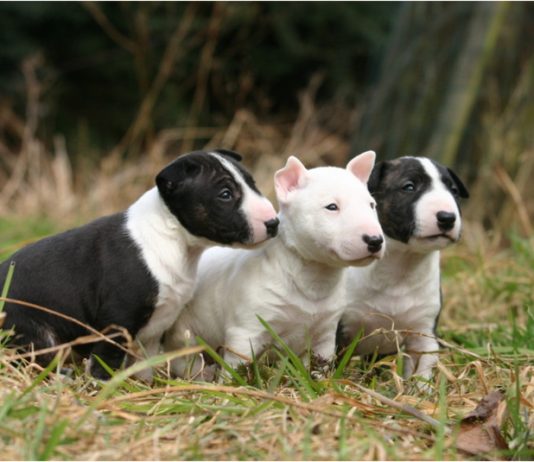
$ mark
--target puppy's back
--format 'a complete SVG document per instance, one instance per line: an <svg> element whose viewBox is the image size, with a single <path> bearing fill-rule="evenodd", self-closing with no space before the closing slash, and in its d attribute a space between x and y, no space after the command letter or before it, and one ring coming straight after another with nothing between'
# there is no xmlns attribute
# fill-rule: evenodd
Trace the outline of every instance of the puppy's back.
<svg viewBox="0 0 534 462"><path fill-rule="evenodd" d="M97 310L101 300L106 298L112 290L123 294L116 299L115 304L133 303L136 298L146 298L146 304L155 294L155 283L147 275L147 271L141 262L138 248L130 238L125 228L125 216L123 212L98 219L88 224L38 241L19 250L0 265L0 282L4 281L11 261L15 262L15 270L8 294L9 298L43 306L99 328L107 327L108 313ZM50 314L14 303L6 303L6 328L22 325L31 318L32 323L49 325L63 340L89 334L83 327ZM125 269L128 273L128 277L135 281L134 289L123 290Z"/></svg>

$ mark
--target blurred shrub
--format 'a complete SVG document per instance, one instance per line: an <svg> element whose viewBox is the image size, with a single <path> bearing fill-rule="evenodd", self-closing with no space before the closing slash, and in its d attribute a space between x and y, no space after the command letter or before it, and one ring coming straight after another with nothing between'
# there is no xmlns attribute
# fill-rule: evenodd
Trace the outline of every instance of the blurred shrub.
<svg viewBox="0 0 534 462"><path fill-rule="evenodd" d="M297 93L308 84L312 74L323 71L325 77L318 99L353 98L368 80L368 70L384 43L398 7L394 4L305 2L197 3L164 2L160 3L131 2L73 3L2 2L0 6L0 84L2 103L10 104L16 114L24 115L26 98L20 63L29 56L39 52L45 60L38 73L42 87L40 136L50 141L55 132L65 134L70 151L94 149L97 154L112 147L126 132L158 73L169 41L188 11L192 10L191 21L176 53L171 72L158 94L157 109L151 115L144 140L155 130L170 126L205 125L226 125L238 108L248 108L259 116L269 113L292 118L298 110Z"/></svg>

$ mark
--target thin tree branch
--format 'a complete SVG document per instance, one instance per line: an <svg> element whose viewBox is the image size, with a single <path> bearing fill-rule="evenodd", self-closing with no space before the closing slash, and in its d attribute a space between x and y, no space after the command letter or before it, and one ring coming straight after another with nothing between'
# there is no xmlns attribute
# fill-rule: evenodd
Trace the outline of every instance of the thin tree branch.
<svg viewBox="0 0 534 462"><path fill-rule="evenodd" d="M135 42L131 40L117 29L113 25L95 2L91 1L82 2L82 6L92 15L94 19L109 37L117 44L131 53L136 55L137 49Z"/></svg>
<svg viewBox="0 0 534 462"><path fill-rule="evenodd" d="M113 153L117 154L122 152L139 138L149 123L151 113L160 94L164 86L171 74L175 63L179 55L184 52L184 47L180 47L184 39L187 35L193 23L196 7L195 3L190 3L186 9L182 20L173 33L168 43L163 56L161 60L158 72L151 85L141 104L135 119L119 144L113 149Z"/></svg>

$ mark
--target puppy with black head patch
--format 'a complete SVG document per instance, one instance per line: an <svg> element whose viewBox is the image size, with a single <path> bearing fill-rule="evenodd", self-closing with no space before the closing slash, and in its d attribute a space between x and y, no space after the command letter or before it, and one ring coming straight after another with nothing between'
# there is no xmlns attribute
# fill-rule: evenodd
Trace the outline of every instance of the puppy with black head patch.
<svg viewBox="0 0 534 462"><path fill-rule="evenodd" d="M149 356L157 352L162 334L174 322L181 308L191 297L195 281L198 261L204 249L216 243L227 245L253 246L277 234L278 219L272 204L259 193L250 174L239 164L240 156L230 151L219 150L211 152L197 151L179 157L163 169L156 177L156 186L144 194L124 212L101 218L84 226L41 240L18 251L0 266L0 282L5 279L10 260L17 264L8 297L39 305L73 318L100 331L112 326L126 329L131 336L140 342ZM85 327L49 313L28 308L15 303L6 303L4 329L14 328L13 344L38 350L74 340L89 333ZM106 379L109 375L93 356L98 356L113 369L120 367L124 359L124 351L108 341L77 347L80 354L90 357L89 370L94 377ZM46 365L52 358L51 354L38 356L38 361ZM151 370L146 370L140 377L151 380Z"/></svg>
<svg viewBox="0 0 534 462"><path fill-rule="evenodd" d="M404 369L404 377L414 374L427 380L431 378L433 367L437 361L438 343L434 335L441 308L440 267L440 250L458 241L461 233L461 217L459 200L469 195L465 186L453 171L427 158L421 157L403 157L395 160L379 162L374 168L368 183L369 190L377 202L378 216L386 237L386 253L383 259L365 267L347 269L347 304L338 329L338 344L345 347L357 335L362 334L363 338L356 348L356 353L364 356L376 353L381 355L396 353L399 346L404 346L407 357ZM402 332L383 332L393 330Z"/></svg>

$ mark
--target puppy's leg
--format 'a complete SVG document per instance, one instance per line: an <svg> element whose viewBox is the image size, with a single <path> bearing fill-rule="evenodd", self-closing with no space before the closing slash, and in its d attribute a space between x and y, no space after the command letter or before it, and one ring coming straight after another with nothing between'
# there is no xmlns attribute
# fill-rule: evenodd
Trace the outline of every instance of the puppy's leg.
<svg viewBox="0 0 534 462"><path fill-rule="evenodd" d="M110 368L114 370L120 369L124 361L126 355L125 351L114 344L106 341L101 341L94 344L91 353L88 366L90 374L94 377L101 380L110 380L110 375L95 357L98 356ZM123 336L118 336L113 339L117 344L124 345L126 341ZM108 334L113 334L118 330L112 329Z"/></svg>
<svg viewBox="0 0 534 462"><path fill-rule="evenodd" d="M252 330L242 327L234 326L227 329L225 340L225 348L224 359L229 365L235 369L241 364L246 364L252 357L252 351L256 357L263 352L265 345L269 343L269 334L262 330Z"/></svg>
<svg viewBox="0 0 534 462"><path fill-rule="evenodd" d="M160 346L160 338L156 337L142 343L142 348L144 352L145 357L150 358L158 354ZM148 367L134 374L136 378L149 384L152 384L153 380L153 371L152 367Z"/></svg>
<svg viewBox="0 0 534 462"><path fill-rule="evenodd" d="M311 373L313 378L319 380L324 378L328 373L335 359L336 337L337 321L330 325L319 333L314 340L314 344L312 346L312 351L315 361L314 369Z"/></svg>
<svg viewBox="0 0 534 462"><path fill-rule="evenodd" d="M407 378L413 375L421 377L427 381L432 378L432 370L438 359L437 351L439 350L439 345L436 339L431 332L421 332L422 335L412 334L405 339L406 352L408 355L405 365L404 377Z"/></svg>
<svg viewBox="0 0 534 462"><path fill-rule="evenodd" d="M2 329L8 330L13 327L15 331L15 335L8 340L8 345L29 352L34 351L38 352L40 350L56 346L58 344L53 330L46 325L42 324L40 325L35 322L26 320L26 322L20 322L15 327L14 323L6 322ZM56 353L35 354L35 362L45 368L54 358Z"/></svg>
<svg viewBox="0 0 534 462"><path fill-rule="evenodd" d="M214 368L207 368L204 360L202 354L196 354L176 358L172 360L170 366L171 370L171 374L175 377L186 379L192 379L196 378L207 381L212 381L215 374ZM165 333L164 340L164 350L167 352L197 345L195 337L191 332L186 323L181 322L177 322L170 330Z"/></svg>

